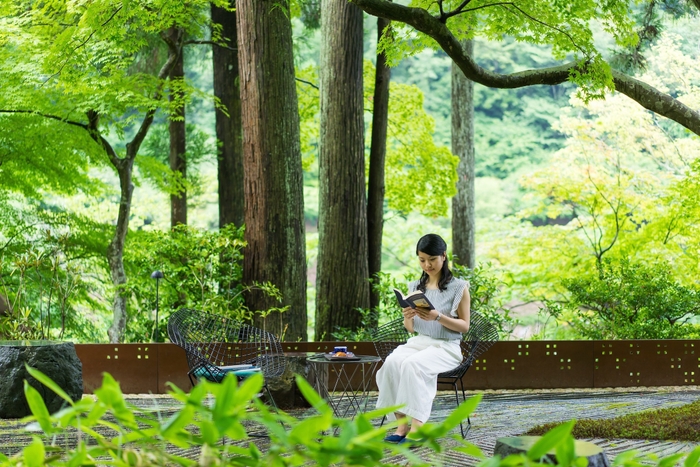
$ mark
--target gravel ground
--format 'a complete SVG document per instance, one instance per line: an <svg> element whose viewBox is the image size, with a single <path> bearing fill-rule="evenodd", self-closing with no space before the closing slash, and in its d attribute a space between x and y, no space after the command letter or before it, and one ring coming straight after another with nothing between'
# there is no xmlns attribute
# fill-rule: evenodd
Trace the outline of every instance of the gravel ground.
<svg viewBox="0 0 700 467"><path fill-rule="evenodd" d="M472 425L466 440L479 446L486 455L492 455L496 441L499 437L520 435L538 424L585 418L610 418L630 413L685 404L700 398L700 387L694 386L683 387L582 389L499 391L495 390L483 391L483 400L471 418ZM661 456L690 451L698 443L640 440L620 440L588 439L604 449L611 462L618 453L634 449L642 453L651 453ZM460 442L446 437L442 442L443 452L436 454L426 448L419 448L414 451L433 466L468 466L476 464L476 460L454 450ZM13 454L31 441L31 433L24 431L24 424L17 420L5 420L0 422L0 451L8 455ZM181 404L167 395L127 395L127 401L137 406L157 408L165 415L176 412ZM435 402L431 421L437 422L445 418L454 407L454 394L449 392L440 392ZM314 409L289 410L289 414L301 419ZM179 453L195 458L199 453L195 448ZM254 440L260 448L265 449L267 441L263 438ZM401 464L402 457L384 459ZM372 394L370 402L372 407L376 394ZM65 438L65 444L71 444L71 439Z"/></svg>

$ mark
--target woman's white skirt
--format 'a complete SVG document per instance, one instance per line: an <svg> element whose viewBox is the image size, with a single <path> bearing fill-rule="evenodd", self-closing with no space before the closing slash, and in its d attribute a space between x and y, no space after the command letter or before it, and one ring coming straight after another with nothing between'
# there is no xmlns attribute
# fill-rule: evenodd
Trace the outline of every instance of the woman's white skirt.
<svg viewBox="0 0 700 467"><path fill-rule="evenodd" d="M386 359L376 376L379 393L376 408L382 408L394 406L402 406L397 411L422 422L426 422L430 416L432 408L432 404L437 392L437 374L451 370L461 363L462 357L459 340L441 340L422 335L418 335L410 338L406 343L396 348ZM392 421L396 418L393 413L386 417Z"/></svg>

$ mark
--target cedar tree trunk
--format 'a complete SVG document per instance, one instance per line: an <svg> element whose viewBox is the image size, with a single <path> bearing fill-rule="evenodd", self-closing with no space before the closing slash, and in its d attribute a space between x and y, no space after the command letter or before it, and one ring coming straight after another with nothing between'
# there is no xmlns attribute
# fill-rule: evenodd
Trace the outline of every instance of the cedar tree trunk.
<svg viewBox="0 0 700 467"><path fill-rule="evenodd" d="M263 320L256 318L267 329L289 340L306 339L307 334L306 287L306 268L302 174L298 108L293 61L292 32L288 0L238 0L236 5L243 135L244 194L245 200L245 241L243 280L247 284L268 281L276 285L283 295L282 305L289 305L290 309L283 313L273 313ZM245 297L250 310L264 310L281 304L256 291Z"/></svg>
<svg viewBox="0 0 700 467"><path fill-rule="evenodd" d="M384 172L385 168L388 116L389 90L391 72L386 63L386 57L385 53L378 53L376 61L375 86L374 91L369 168L367 215L368 237L368 265L369 277L374 278L377 273L381 271L381 263L385 184ZM379 293L371 286L370 293L370 309L375 310L379 307L380 298ZM390 22L382 18L377 19L378 43ZM372 314L372 322L368 324L372 327L377 326L376 315Z"/></svg>
<svg viewBox="0 0 700 467"><path fill-rule="evenodd" d="M219 206L219 226L222 227L231 223L239 227L244 223L243 163L242 155L241 110L237 40L236 13L213 5L211 7L212 21L221 25L221 31L225 44L213 45L213 73L214 93L228 113L228 117L219 107L215 112L218 147L218 184Z"/></svg>
<svg viewBox="0 0 700 467"><path fill-rule="evenodd" d="M361 326L361 317L356 308L369 308L369 298L367 234L367 213L365 185L362 60L363 44L363 13L359 8L345 0L324 0L321 5L321 23L322 35L320 69L319 236L316 294L315 340L331 338L331 334L339 327L355 330Z"/></svg>
<svg viewBox="0 0 700 467"><path fill-rule="evenodd" d="M452 247L455 263L471 268L475 267L475 192L474 177L475 171L473 82L467 79L462 71L453 62L452 67L452 108L451 113L452 131L451 136L452 152L459 157L457 188L457 192L452 201ZM473 56L473 41L464 41L464 50L469 56Z"/></svg>
<svg viewBox="0 0 700 467"><path fill-rule="evenodd" d="M175 172L180 174L183 180L186 179L186 140L185 109L184 104L177 108L170 117L169 122L169 135L170 139L169 156L170 169ZM176 194L171 194L171 227L181 224L187 225L187 193L184 188L182 191ZM184 80L184 61L182 48L180 49L174 65L170 73L170 82L180 82ZM182 31L173 27L169 33L173 41L177 41L177 37L182 36ZM169 98L171 102L175 100L182 100L182 93L171 90Z"/></svg>

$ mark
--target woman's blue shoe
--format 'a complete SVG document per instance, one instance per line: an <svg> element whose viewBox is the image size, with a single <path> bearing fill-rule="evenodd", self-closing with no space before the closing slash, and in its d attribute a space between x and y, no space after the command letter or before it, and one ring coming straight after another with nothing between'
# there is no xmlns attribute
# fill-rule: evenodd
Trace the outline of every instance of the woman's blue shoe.
<svg viewBox="0 0 700 467"><path fill-rule="evenodd" d="M406 436L404 434L404 436L396 434L392 434L384 438L385 443L386 442L393 443L400 443L405 440Z"/></svg>
<svg viewBox="0 0 700 467"><path fill-rule="evenodd" d="M424 443L424 439L419 439L404 437L405 438L397 442L397 444L406 446L410 449L414 449L419 447Z"/></svg>

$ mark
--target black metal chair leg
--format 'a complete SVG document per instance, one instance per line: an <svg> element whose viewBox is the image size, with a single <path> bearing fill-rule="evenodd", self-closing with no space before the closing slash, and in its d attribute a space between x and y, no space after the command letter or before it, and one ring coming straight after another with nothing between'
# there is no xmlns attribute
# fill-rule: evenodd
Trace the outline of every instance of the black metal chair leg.
<svg viewBox="0 0 700 467"><path fill-rule="evenodd" d="M452 370L438 375L438 381L445 379L451 380L454 388L457 405L460 403L456 383L459 379L463 402L467 398L462 379L474 362L479 363L478 358L492 346L499 339L498 328L481 314L473 311L470 315L470 327L468 332L463 334L460 344L462 352L462 362ZM385 361L387 357L398 346L405 343L410 336L403 325L403 318L397 318L377 328L371 335L378 355ZM471 419L467 417L466 428L462 420L460 424L460 431L464 440L471 429Z"/></svg>
<svg viewBox="0 0 700 467"><path fill-rule="evenodd" d="M467 427L466 431L464 430L462 421L460 424L460 428L463 440L466 436L471 428L471 424L470 417L468 417L467 420ZM466 395L463 384L463 381L460 377L459 381L462 394L462 401L463 403L466 399Z"/></svg>

